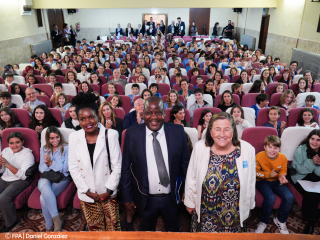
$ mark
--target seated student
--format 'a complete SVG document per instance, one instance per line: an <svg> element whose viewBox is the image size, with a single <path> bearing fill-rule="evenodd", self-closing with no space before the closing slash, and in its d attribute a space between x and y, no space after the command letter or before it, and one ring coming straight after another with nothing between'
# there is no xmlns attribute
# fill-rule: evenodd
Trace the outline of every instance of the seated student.
<svg viewBox="0 0 320 240"><path fill-rule="evenodd" d="M1 103L0 104L0 108L4 107L13 108L17 108L17 105L11 102L11 93L5 91L0 93L0 99Z"/></svg>
<svg viewBox="0 0 320 240"><path fill-rule="evenodd" d="M57 63L56 62L56 61L53 60L54 56L52 53L49 53L48 56L49 61L45 63L50 65L50 68L52 68L52 65Z"/></svg>
<svg viewBox="0 0 320 240"><path fill-rule="evenodd" d="M282 83L278 83L280 84L277 84L275 89L273 93L283 93L285 88L284 89L284 84Z"/></svg>
<svg viewBox="0 0 320 240"><path fill-rule="evenodd" d="M4 227L0 229L0 233L9 232L16 226L18 222L14 201L14 199L32 183L33 179L34 178L28 177L25 174L27 169L35 164L34 156L31 149L23 147L24 141L24 136L19 132L12 132L6 140L9 147L5 148L1 153L0 158L0 172L2 175L0 179L0 210L4 219L5 225Z"/></svg>
<svg viewBox="0 0 320 240"><path fill-rule="evenodd" d="M213 100L213 104L214 106L216 95L216 89L214 83L215 82L211 79L208 79L205 84L204 87L204 94L210 94Z"/></svg>
<svg viewBox="0 0 320 240"><path fill-rule="evenodd" d="M86 93L89 92L91 92L89 93L93 92L93 91L90 85L87 81L83 81L80 85L80 92Z"/></svg>
<svg viewBox="0 0 320 240"><path fill-rule="evenodd" d="M152 94L151 90L147 89L144 89L141 94L141 98L145 100L146 100L152 96L154 95Z"/></svg>
<svg viewBox="0 0 320 240"><path fill-rule="evenodd" d="M173 106L171 111L170 112L170 123L179 124L183 126L184 127L190 127L190 123L185 120L185 110L184 106L180 104L177 104Z"/></svg>
<svg viewBox="0 0 320 240"><path fill-rule="evenodd" d="M216 107L222 110L224 112L229 108L234 106L237 104L235 103L234 102L233 96L232 94L229 90L225 90L222 94L221 99L220 97L219 105Z"/></svg>
<svg viewBox="0 0 320 240"><path fill-rule="evenodd" d="M240 78L235 82L241 85L245 83L250 83L252 82L249 78L247 70L242 70L240 74Z"/></svg>
<svg viewBox="0 0 320 240"><path fill-rule="evenodd" d="M194 111L199 108L214 107L208 103L209 102L204 101L204 93L203 89L199 88L196 88L194 91L194 93L196 101L191 105L189 109L190 112L191 122L193 118Z"/></svg>
<svg viewBox="0 0 320 240"><path fill-rule="evenodd" d="M179 96L178 92L174 89L170 90L167 96L166 102L164 103L164 107L165 109L170 108L174 108L172 107L179 104L183 106L184 106L182 102L179 100Z"/></svg>
<svg viewBox="0 0 320 240"><path fill-rule="evenodd" d="M243 96L246 94L243 92L243 84L240 85L239 83L235 83L231 85L232 89L232 93L234 94L237 94L239 97L241 102Z"/></svg>
<svg viewBox="0 0 320 240"><path fill-rule="evenodd" d="M71 181L71 178L69 174L68 161L68 157L69 151L68 144L64 140L62 135L58 128L54 126L49 126L45 134L45 142L44 146L40 148L40 158L39 171L43 174L50 171L54 171L63 175L63 178L59 183L53 182L43 176L39 179L38 184L39 191L41 192L40 199L42 210L46 225L46 231L62 231L63 225L63 220L60 218L57 205L56 197L66 189L69 185Z"/></svg>
<svg viewBox="0 0 320 240"><path fill-rule="evenodd" d="M62 117L63 122L65 119L65 112L69 109L71 104L69 100L69 98L65 93L61 92L56 95L55 102L56 106L54 107L59 110L60 110Z"/></svg>
<svg viewBox="0 0 320 240"><path fill-rule="evenodd" d="M5 76L5 85L8 89L9 85L10 85L14 83L18 83L14 80L14 74L12 73L7 73Z"/></svg>
<svg viewBox="0 0 320 240"><path fill-rule="evenodd" d="M272 127L276 129L278 133L278 137L282 137L281 136L285 128L286 124L286 122L285 121L279 122L278 119L280 118L281 112L279 107L277 106L271 106L268 110L268 115L269 121L263 124L264 127Z"/></svg>
<svg viewBox="0 0 320 240"><path fill-rule="evenodd" d="M218 65L218 71L226 72L225 71L225 69L229 67L228 60L228 59L225 55L221 55L220 58L220 63Z"/></svg>
<svg viewBox="0 0 320 240"><path fill-rule="evenodd" d="M48 77L49 83L47 84L51 85L53 90L54 90L54 85L57 81L57 78L55 73L50 73Z"/></svg>
<svg viewBox="0 0 320 240"><path fill-rule="evenodd" d="M68 71L65 75L65 77L66 83L70 83L74 84L76 88L81 84L80 80L76 79L77 77L76 73L72 71Z"/></svg>
<svg viewBox="0 0 320 240"><path fill-rule="evenodd" d="M141 98L138 98L134 103L134 107L135 111L132 111L125 115L125 117L123 121L123 129L127 129L128 128L139 125L139 124L144 123L143 114L144 116L144 106L145 100Z"/></svg>
<svg viewBox="0 0 320 240"><path fill-rule="evenodd" d="M189 89L189 83L187 79L182 79L180 82L181 89L182 90L178 91L178 94L183 96L185 100L186 105L187 103L188 97L195 92L193 92L193 91Z"/></svg>
<svg viewBox="0 0 320 240"><path fill-rule="evenodd" d="M11 94L15 94L20 95L23 101L25 101L26 96L25 93L24 93L19 85L20 84L14 83L10 86L11 88Z"/></svg>
<svg viewBox="0 0 320 240"><path fill-rule="evenodd" d="M247 128L253 127L252 126L252 125L248 120L244 119L244 113L243 109L240 105L236 104L232 107L230 113L234 119L235 123L236 123L236 127L239 140L240 139L241 139L243 131Z"/></svg>
<svg viewBox="0 0 320 240"><path fill-rule="evenodd" d="M176 82L171 85L174 86L176 84L180 84L180 82L182 79L183 75L181 73L177 73L175 76Z"/></svg>
<svg viewBox="0 0 320 240"><path fill-rule="evenodd" d="M119 135L119 141L121 141L121 139L123 128L122 119L117 117L111 103L109 102L103 102L100 106L99 111L100 121L103 126L107 129L113 129L117 131Z"/></svg>
<svg viewBox="0 0 320 240"><path fill-rule="evenodd" d="M285 109L287 113L287 117L289 114L290 110L296 107L295 97L294 92L290 89L288 89L282 94L277 105L278 106Z"/></svg>
<svg viewBox="0 0 320 240"><path fill-rule="evenodd" d="M296 97L299 93L310 92L309 86L308 86L307 82L308 82L306 78L302 77L304 78L300 78L296 87L296 89L293 89L293 92L295 93Z"/></svg>
<svg viewBox="0 0 320 240"><path fill-rule="evenodd" d="M257 75L257 69L253 68L252 68L250 72L250 73L249 77L248 77L251 82L252 82L254 76Z"/></svg>
<svg viewBox="0 0 320 240"><path fill-rule="evenodd" d="M214 75L213 79L214 83L217 87L218 91L219 90L221 85L224 83L226 83L226 82L223 77L223 73L221 71L217 71Z"/></svg>
<svg viewBox="0 0 320 240"><path fill-rule="evenodd" d="M291 86L292 82L292 77L291 73L289 69L284 69L278 82L286 83L288 86L289 87Z"/></svg>
<svg viewBox="0 0 320 240"><path fill-rule="evenodd" d="M47 127L52 126L60 127L59 123L51 114L49 110L46 106L47 105L40 105L36 106L32 114L29 125L29 128L35 130L38 135L39 139L39 142L41 139L41 133L43 129Z"/></svg>
<svg viewBox="0 0 320 240"><path fill-rule="evenodd" d="M203 83L203 77L199 75L199 76L196 77L196 86L195 84L194 88L197 88L197 85Z"/></svg>
<svg viewBox="0 0 320 240"><path fill-rule="evenodd" d="M153 96L157 96L161 98L161 94L157 92L158 90L158 84L156 83L152 83L149 87L149 88L151 91L153 95Z"/></svg>
<svg viewBox="0 0 320 240"><path fill-rule="evenodd" d="M237 67L241 70L245 70L245 69L250 67L247 61L247 58L243 57L241 60L241 66Z"/></svg>
<svg viewBox="0 0 320 240"><path fill-rule="evenodd" d="M133 83L135 84L132 84L131 88L132 94L128 95L129 96L131 100L132 106L133 108L133 98L136 96L140 96L139 91L140 91L140 87L139 84Z"/></svg>
<svg viewBox="0 0 320 240"><path fill-rule="evenodd" d="M263 233L269 223L269 218L272 211L275 200L274 193L282 199L282 200L277 217L272 218L274 222L279 229L281 234L289 234L286 224L286 221L293 202L293 196L289 189L284 185L289 182L286 178L287 172L287 159L284 154L280 153L281 141L279 137L271 135L264 140L264 147L265 151L259 152L256 156L256 177L257 175L256 187L262 195L264 199L259 225L255 231L255 233Z"/></svg>
<svg viewBox="0 0 320 240"><path fill-rule="evenodd" d="M93 72L95 73L91 73L90 78L88 80L89 83L98 85L101 89L103 84L103 83L97 73Z"/></svg>
<svg viewBox="0 0 320 240"><path fill-rule="evenodd" d="M230 82L232 82L232 78L237 75L238 71L236 67L232 67L230 70L230 75L228 75L230 79ZM249 80L251 80L250 78Z"/></svg>
<svg viewBox="0 0 320 240"><path fill-rule="evenodd" d="M76 113L76 107L74 105L70 105L69 109L68 109L70 117L64 120L61 126L61 128L68 128L76 130L80 130L82 128L79 125L79 121L77 116Z"/></svg>
<svg viewBox="0 0 320 240"><path fill-rule="evenodd" d="M198 124L200 124L197 126L198 136L198 140L201 140L203 131L208 127L209 123L210 120L213 114L211 110L209 109L204 109L201 114Z"/></svg>
<svg viewBox="0 0 320 240"><path fill-rule="evenodd" d="M14 128L23 127L19 121L16 118L12 110L8 107L2 107L0 110L0 137L1 139L2 131L5 129L10 128Z"/></svg>
<svg viewBox="0 0 320 240"><path fill-rule="evenodd" d="M297 121L296 126L305 127L309 127L317 129L319 129L319 126L315 120L313 110L310 108L303 108L300 113Z"/></svg>
<svg viewBox="0 0 320 240"><path fill-rule="evenodd" d="M267 67L266 62L265 60L260 60L259 63L258 69L259 69L261 73L262 69Z"/></svg>
<svg viewBox="0 0 320 240"><path fill-rule="evenodd" d="M110 96L114 96L115 94L119 94L118 93L116 89L116 84L114 83L108 83L108 89L109 93L105 94L104 97L106 99Z"/></svg>
<svg viewBox="0 0 320 240"><path fill-rule="evenodd" d="M308 95L305 100L305 105L302 107L314 108L318 110L318 114L319 112L319 107L314 105L314 104L316 100L315 96L313 95Z"/></svg>
<svg viewBox="0 0 320 240"><path fill-rule="evenodd" d="M255 110L255 117L257 118L259 110L263 108L268 108L269 100L270 98L268 94L262 93L256 96L256 102L258 102L254 105L250 107Z"/></svg>
<svg viewBox="0 0 320 240"><path fill-rule="evenodd" d="M50 103L51 101L55 101L57 94L62 93L63 91L63 87L62 83L58 82L57 81L54 85L54 90L53 94L50 99Z"/></svg>
<svg viewBox="0 0 320 240"><path fill-rule="evenodd" d="M256 80L253 84L250 90L249 89L249 93L264 93L265 91L265 87L264 82L260 80Z"/></svg>
<svg viewBox="0 0 320 240"><path fill-rule="evenodd" d="M320 130L314 129L308 135L300 144L295 152L293 159L292 166L298 172L295 174L290 174L291 182L297 191L303 196L302 207L302 211L303 219L307 221L307 225L304 230L304 234L313 234L316 224L319 218L318 212L318 208L320 201L319 193L308 192L303 189L298 180L304 180L311 181L316 183L320 182L319 170L320 160L319 156L320 154Z"/></svg>
<svg viewBox="0 0 320 240"><path fill-rule="evenodd" d="M118 108L123 109L122 106L122 101L119 95L114 95L111 99L110 101L113 109Z"/></svg>

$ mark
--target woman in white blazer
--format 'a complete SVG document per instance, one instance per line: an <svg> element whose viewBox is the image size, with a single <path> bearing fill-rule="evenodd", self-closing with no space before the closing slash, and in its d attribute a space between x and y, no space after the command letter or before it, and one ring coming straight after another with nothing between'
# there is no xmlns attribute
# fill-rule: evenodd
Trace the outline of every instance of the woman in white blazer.
<svg viewBox="0 0 320 240"><path fill-rule="evenodd" d="M206 134L206 138L199 141L195 144L192 154L188 169L185 186L185 197L184 202L189 213L193 215L192 220L191 231L212 232L240 232L244 221L248 218L250 210L255 207L255 184L256 180L255 171L255 150L250 144L244 141L238 140L235 122L229 113L221 112L214 114L209 123L208 130Z"/></svg>
<svg viewBox="0 0 320 240"><path fill-rule="evenodd" d="M113 231L120 230L119 217L117 205L116 195L121 173L121 168L122 158L118 138L118 131L111 129L107 131L110 156L111 170L110 169L106 144L105 128L98 121L98 107L96 103L97 97L92 93L81 93L73 98L73 102L76 106L76 112L82 129L71 134L69 138L69 170L74 182L77 187L82 210L87 222L90 231Z"/></svg>

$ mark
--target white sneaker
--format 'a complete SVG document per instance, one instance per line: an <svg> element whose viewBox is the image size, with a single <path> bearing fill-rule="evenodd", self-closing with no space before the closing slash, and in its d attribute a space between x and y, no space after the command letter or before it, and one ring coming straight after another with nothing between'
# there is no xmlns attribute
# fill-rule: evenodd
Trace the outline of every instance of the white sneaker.
<svg viewBox="0 0 320 240"><path fill-rule="evenodd" d="M281 223L277 218L276 216L273 220L276 225L279 229L281 234L289 234L289 232L287 228L286 223Z"/></svg>
<svg viewBox="0 0 320 240"><path fill-rule="evenodd" d="M265 230L267 226L268 225L262 222L261 221L258 225L257 230L256 228L255 233L264 233Z"/></svg>

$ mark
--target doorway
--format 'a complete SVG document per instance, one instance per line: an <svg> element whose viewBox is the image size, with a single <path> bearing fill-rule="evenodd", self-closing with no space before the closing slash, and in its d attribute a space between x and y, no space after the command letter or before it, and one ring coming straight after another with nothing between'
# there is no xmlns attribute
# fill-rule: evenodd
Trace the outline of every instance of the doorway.
<svg viewBox="0 0 320 240"><path fill-rule="evenodd" d="M258 48L262 50L263 53L265 53L267 38L268 34L268 30L270 18L270 15L263 15L262 18L260 32L258 47Z"/></svg>
<svg viewBox="0 0 320 240"><path fill-rule="evenodd" d="M143 14L142 17L142 24L143 24L145 20L150 21L150 17L154 18L153 19L153 22L155 22L155 26L157 26L158 22L160 24L161 19L163 21L165 26L167 26L167 14Z"/></svg>
<svg viewBox="0 0 320 240"><path fill-rule="evenodd" d="M48 18L48 24L49 24L51 40L52 40L51 32L53 31L53 25L56 24L59 30L63 31L64 18L63 11L62 9L49 9L47 10ZM53 44L53 41L52 42Z"/></svg>
<svg viewBox="0 0 320 240"><path fill-rule="evenodd" d="M209 35L210 23L210 8L190 8L189 15L189 36L190 34L190 30L193 22L194 21L198 31L198 35Z"/></svg>

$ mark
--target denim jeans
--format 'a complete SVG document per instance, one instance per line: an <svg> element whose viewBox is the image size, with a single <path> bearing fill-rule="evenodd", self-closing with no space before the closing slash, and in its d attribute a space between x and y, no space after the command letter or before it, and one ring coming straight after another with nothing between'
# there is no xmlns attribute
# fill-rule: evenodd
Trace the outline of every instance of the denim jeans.
<svg viewBox="0 0 320 240"><path fill-rule="evenodd" d="M269 222L269 218L272 211L275 200L275 198L274 194L275 194L281 198L282 200L278 214L277 218L281 223L285 223L293 202L293 196L289 189L284 185L280 185L280 184L279 180L275 181L271 181L261 180L260 181L256 181L256 187L262 195L264 199L262 207L262 211L260 219L260 221L266 224L270 223Z"/></svg>
<svg viewBox="0 0 320 240"><path fill-rule="evenodd" d="M53 218L59 214L57 207L57 204L56 197L65 190L68 186L71 180L71 178L70 177L66 177L58 183L53 183L48 180L49 179L42 178L39 180L38 185L39 190L41 193L40 200L42 208L43 215L45 219L46 225L46 229L50 229L53 225L52 217Z"/></svg>

